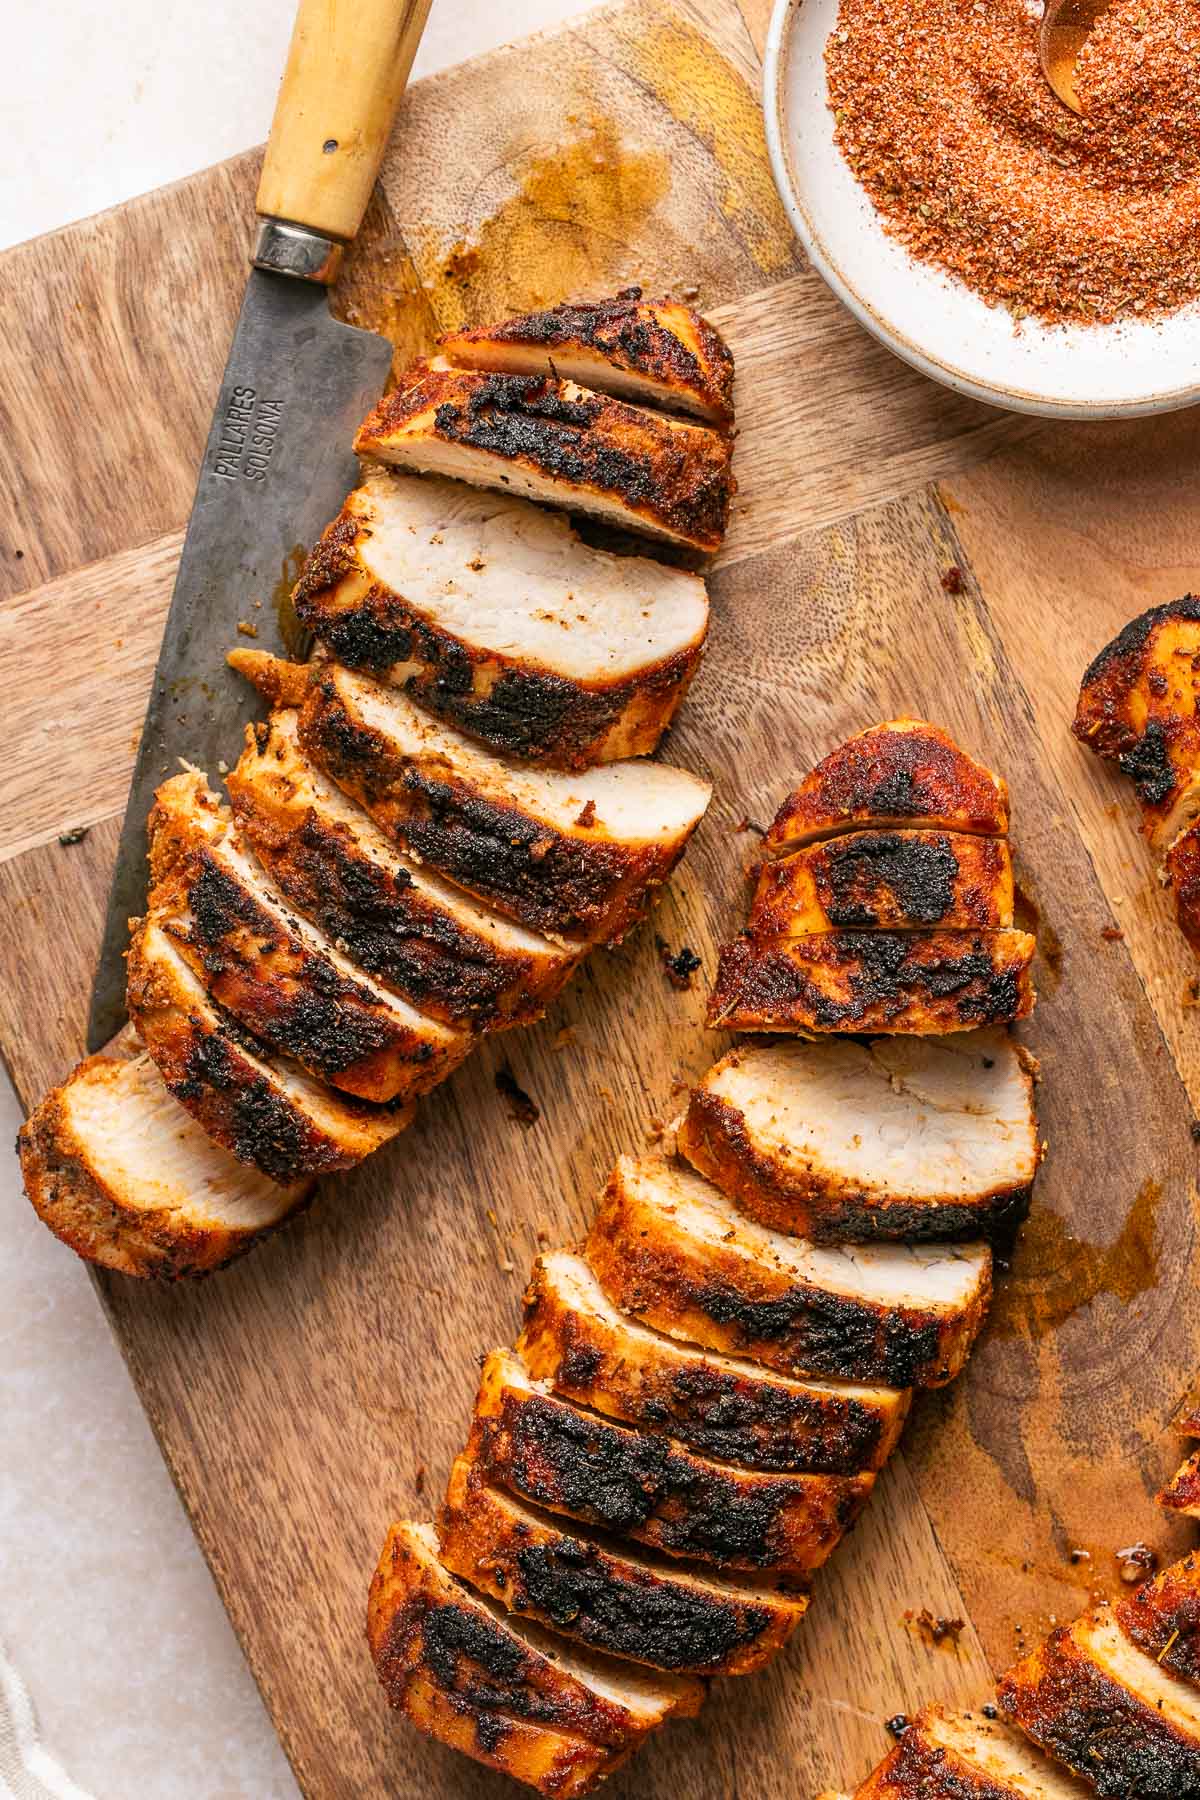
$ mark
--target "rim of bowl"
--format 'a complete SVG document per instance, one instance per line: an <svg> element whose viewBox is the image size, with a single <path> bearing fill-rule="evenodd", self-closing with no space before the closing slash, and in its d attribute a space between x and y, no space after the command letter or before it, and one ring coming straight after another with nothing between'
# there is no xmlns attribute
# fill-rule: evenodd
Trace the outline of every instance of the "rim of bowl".
<svg viewBox="0 0 1200 1800"><path fill-rule="evenodd" d="M763 109L767 146L774 182L795 232L814 267L834 293L868 331L905 362L927 376L967 396L991 405L1036 416L1083 420L1141 417L1181 409L1200 401L1200 382L1126 401L1071 402L1045 394L983 382L951 364L942 361L891 326L847 280L825 246L805 206L793 173L788 149L783 92L792 35L790 24L805 0L776 0L769 27L763 62Z"/></svg>

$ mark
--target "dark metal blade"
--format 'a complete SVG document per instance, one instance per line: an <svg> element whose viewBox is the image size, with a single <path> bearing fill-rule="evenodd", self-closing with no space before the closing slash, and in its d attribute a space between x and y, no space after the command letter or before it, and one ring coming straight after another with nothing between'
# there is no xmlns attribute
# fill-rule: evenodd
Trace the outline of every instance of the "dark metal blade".
<svg viewBox="0 0 1200 1800"><path fill-rule="evenodd" d="M133 778L109 900L107 920L88 1027L88 1049L102 1048L123 1023L128 919L144 910L147 880L147 817L156 787L186 758L217 778L219 762L238 759L245 722L261 712L249 687L226 667L225 652L239 642L239 620L257 627L256 647L287 651L278 599L289 570L337 511L358 473L351 445L355 429L385 383L392 346L381 336L342 325L330 316L324 287L258 270L252 270L215 411L173 593Z"/></svg>

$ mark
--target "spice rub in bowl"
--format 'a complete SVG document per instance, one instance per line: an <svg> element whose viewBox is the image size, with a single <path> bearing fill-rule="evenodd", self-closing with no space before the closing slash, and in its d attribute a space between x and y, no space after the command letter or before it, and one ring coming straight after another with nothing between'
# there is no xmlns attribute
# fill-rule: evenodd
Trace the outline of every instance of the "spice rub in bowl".
<svg viewBox="0 0 1200 1800"><path fill-rule="evenodd" d="M1037 40L1040 7L1013 0L966 6L955 0L842 0L824 51L836 144L892 235L913 255L958 276L988 303L1049 322L1095 324L1172 313L1200 295L1200 0L1117 0L1084 43L1074 78L1083 113L1077 117L1052 93L1038 65Z"/></svg>

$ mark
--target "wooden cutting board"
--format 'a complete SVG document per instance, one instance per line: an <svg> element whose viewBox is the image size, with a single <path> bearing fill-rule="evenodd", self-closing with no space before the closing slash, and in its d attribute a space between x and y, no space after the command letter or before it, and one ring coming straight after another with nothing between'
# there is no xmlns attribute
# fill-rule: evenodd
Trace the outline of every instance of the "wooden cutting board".
<svg viewBox="0 0 1200 1800"><path fill-rule="evenodd" d="M704 978L680 995L665 980L655 939L696 947L711 975L716 941L742 918L742 865L791 778L855 728L906 709L940 720L1010 779L1026 909L1041 922L1040 1009L1023 1034L1043 1059L1042 1120L1051 1149L1034 1210L982 1343L957 1386L924 1402L868 1516L834 1560L792 1650L765 1677L717 1686L703 1719L664 1734L610 1790L615 1796L796 1797L858 1780L886 1746L881 1720L932 1696L979 1701L989 1676L1049 1622L1115 1582L1114 1548L1140 1538L1176 1548L1148 1498L1179 1454L1168 1424L1200 1366L1193 1106L1200 1092L1200 1012L1187 1004L1195 974L1136 835L1131 797L1068 736L1075 688L1086 659L1133 612L1197 584L1199 414L1114 426L1045 425L987 410L922 381L864 336L802 263L770 183L757 100L764 7L725 0L636 0L434 78L412 90L340 302L347 316L388 330L403 360L446 326L627 283L691 291L728 333L739 359L739 498L714 583L713 647L670 742L671 758L714 779L717 797L682 871L635 940L593 960L542 1027L492 1041L422 1109L416 1127L279 1238L222 1277L175 1292L97 1281L141 1395L301 1784L309 1796L492 1796L502 1784L392 1721L375 1687L362 1636L366 1582L388 1521L430 1511L465 1430L479 1353L514 1336L524 1272L538 1245L578 1234L614 1155L637 1146L724 1042L701 1028ZM4 256L0 284L0 580L0 717L0 1049L29 1103L77 1057L116 828L213 394L241 290L258 155L254 153ZM541 1107L535 1126L514 1122L494 1080L505 1064ZM935 1650L910 1616L926 1608L965 1625Z"/></svg>

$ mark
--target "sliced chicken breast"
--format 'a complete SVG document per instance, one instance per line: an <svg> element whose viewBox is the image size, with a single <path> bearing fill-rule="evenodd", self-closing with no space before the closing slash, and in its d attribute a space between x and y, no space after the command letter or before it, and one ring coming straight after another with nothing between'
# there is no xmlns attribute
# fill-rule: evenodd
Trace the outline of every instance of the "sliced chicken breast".
<svg viewBox="0 0 1200 1800"><path fill-rule="evenodd" d="M943 1034L1014 1022L1030 1015L1036 1000L1031 971L1037 941L1022 930L987 932L836 932L792 938L739 937L721 949L715 986L708 1006L708 1023L715 1028L754 1032Z"/></svg>
<svg viewBox="0 0 1200 1800"><path fill-rule="evenodd" d="M806 1373L905 1386L941 1386L959 1373L985 1315L991 1292L991 1254L982 1243L957 1246L863 1245L834 1249L769 1231L736 1210L724 1195L683 1165L655 1155L619 1160L591 1226L584 1255L612 1304L672 1336L762 1362L787 1374Z"/></svg>
<svg viewBox="0 0 1200 1800"><path fill-rule="evenodd" d="M819 762L782 804L763 842L767 855L779 855L824 838L862 828L917 826L988 836L1006 836L1009 822L1008 784L966 754L943 729L926 721L905 717L874 726L845 742Z"/></svg>
<svg viewBox="0 0 1200 1800"><path fill-rule="evenodd" d="M402 1522L391 1527L371 1585L368 1607L368 1638L376 1670L390 1704L428 1734L499 1771L555 1796L585 1793L622 1763L648 1733L675 1713L694 1714L703 1701L703 1686L693 1678L655 1673L609 1659L551 1635L472 1591L441 1565L433 1526Z"/></svg>
<svg viewBox="0 0 1200 1800"><path fill-rule="evenodd" d="M1200 1688L1200 1555L1192 1553L1146 1582L1116 1607L1117 1622L1125 1635L1167 1672Z"/></svg>
<svg viewBox="0 0 1200 1800"><path fill-rule="evenodd" d="M656 414L552 376L527 376L466 372L435 358L412 384L392 391L366 420L354 440L358 454L395 466L456 479L596 516L616 526L706 553L721 547L733 491L731 438L706 426Z"/></svg>
<svg viewBox="0 0 1200 1800"><path fill-rule="evenodd" d="M570 303L508 319L504 323L443 335L438 346L442 356L457 367L513 374L553 375L628 400L689 413L721 426L732 423L733 358L721 335L696 312L672 300L645 300L641 289L633 286L608 299Z"/></svg>
<svg viewBox="0 0 1200 1800"><path fill-rule="evenodd" d="M997 1689L1002 1709L1045 1751L1088 1780L1103 1800L1200 1800L1200 1695L1127 1640L1109 1608L1100 1606L1069 1625L1056 1630L1044 1644L1006 1673Z"/></svg>
<svg viewBox="0 0 1200 1800"><path fill-rule="evenodd" d="M991 929L1012 926L1014 897L1011 855L1006 841L956 832L875 830L850 833L814 843L787 857L762 863L748 922L752 935L793 937L846 929Z"/></svg>
<svg viewBox="0 0 1200 1800"><path fill-rule="evenodd" d="M1042 1151L1034 1107L1033 1062L1005 1032L987 1031L942 1038L892 1036L866 1044L838 1039L810 1043L781 1041L740 1046L711 1068L693 1092L677 1137L679 1152L750 1217L774 1229L823 1241L887 1239L914 1240L1007 1234L1025 1217Z"/></svg>
<svg viewBox="0 0 1200 1800"><path fill-rule="evenodd" d="M525 1324L516 1349L531 1374L562 1394L605 1415L641 1427L665 1431L704 1456L772 1471L811 1471L839 1475L878 1469L886 1462L899 1437L910 1404L910 1392L886 1386L789 1378L745 1361L675 1341L620 1313L610 1302L585 1261L574 1254L556 1250L537 1259L525 1297Z"/></svg>
<svg viewBox="0 0 1200 1800"><path fill-rule="evenodd" d="M981 1713L955 1712L939 1705L924 1708L907 1726L896 1747L869 1779L857 1789L854 1800L1085 1800L1091 1790L1051 1762L1010 1727Z"/></svg>
<svg viewBox="0 0 1200 1800"><path fill-rule="evenodd" d="M299 746L297 712L277 710L268 723L247 728L246 750L226 780L240 828L289 904L323 928L358 966L434 1018L491 1030L540 1018L572 974L586 947L580 939L555 943L496 912L400 852L373 822L305 757Z"/></svg>
<svg viewBox="0 0 1200 1800"><path fill-rule="evenodd" d="M457 482L375 469L353 493L308 560L293 597L297 613L339 661L401 687L440 718L509 756L574 769L652 752L674 715L701 657L708 628L708 599L702 578L645 557L617 555L589 547L562 516L508 495L493 495Z"/></svg>
<svg viewBox="0 0 1200 1800"><path fill-rule="evenodd" d="M486 1480L518 1498L676 1556L733 1570L764 1571L779 1577L804 1578L823 1563L868 1500L874 1475L768 1474L706 1460L660 1433L632 1430L556 1396L548 1385L534 1380L514 1352L496 1351L485 1361L469 1450Z"/></svg>
<svg viewBox="0 0 1200 1800"><path fill-rule="evenodd" d="M528 768L489 752L421 711L405 694L336 665L318 665L300 721L301 746L408 852L529 928L557 936L613 943L625 935L643 914L652 888L666 880L709 803L709 785L678 769L643 761L610 764L576 774Z"/></svg>
<svg viewBox="0 0 1200 1800"><path fill-rule="evenodd" d="M806 1609L807 1597L764 1586L743 1585L600 1542L488 1485L475 1465L463 1456L455 1463L438 1525L442 1560L446 1567L514 1611L603 1652L672 1672L703 1674L746 1674L762 1666L789 1638Z"/></svg>
<svg viewBox="0 0 1200 1800"><path fill-rule="evenodd" d="M1168 1511L1200 1519L1200 1451L1197 1451L1184 1462L1166 1487L1156 1498L1158 1505Z"/></svg>
<svg viewBox="0 0 1200 1800"><path fill-rule="evenodd" d="M197 771L171 778L159 788L149 824L151 867L156 880L149 899L150 915L170 938L212 997L255 1036L346 1093L379 1102L418 1097L445 1079L478 1041L470 1031L424 1015L364 974L318 929L290 912L237 837L230 814Z"/></svg>
<svg viewBox="0 0 1200 1800"><path fill-rule="evenodd" d="M18 1147L27 1196L48 1228L81 1257L127 1275L171 1280L202 1275L226 1265L302 1206L312 1192L311 1179L282 1187L241 1163L214 1142L167 1091L151 1058L141 1054L126 1062L99 1055L80 1064L62 1085L52 1090L20 1129Z"/></svg>
<svg viewBox="0 0 1200 1800"><path fill-rule="evenodd" d="M1163 858L1160 879L1172 892L1178 926L1193 950L1200 954L1200 821L1186 826L1170 843ZM1200 798L1200 787L1196 797Z"/></svg>
<svg viewBox="0 0 1200 1800"><path fill-rule="evenodd" d="M1143 828L1155 847L1163 848L1200 813L1200 718L1196 709L1200 684L1200 598L1188 594L1180 600L1148 610L1130 622L1096 657L1083 676L1073 729L1075 736L1102 757L1114 761L1133 783L1143 811Z"/></svg>
<svg viewBox="0 0 1200 1800"><path fill-rule="evenodd" d="M185 1106L212 1139L284 1186L307 1177L350 1167L400 1132L411 1120L413 1108L377 1107L332 1092L286 1060L277 1059L214 1004L171 936L150 919L135 929L128 957L128 1000L130 1017L172 1095Z"/></svg>

